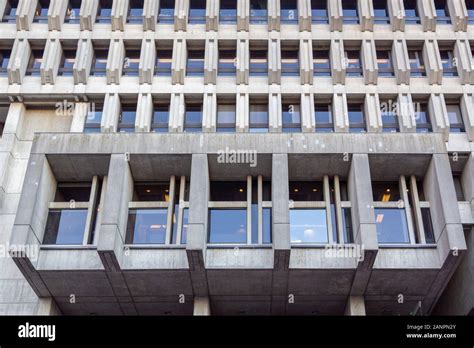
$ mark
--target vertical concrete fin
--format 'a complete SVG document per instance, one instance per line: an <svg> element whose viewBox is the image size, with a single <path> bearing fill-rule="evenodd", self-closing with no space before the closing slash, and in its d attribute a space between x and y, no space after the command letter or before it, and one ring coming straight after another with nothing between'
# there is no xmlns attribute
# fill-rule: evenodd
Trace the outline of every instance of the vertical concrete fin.
<svg viewBox="0 0 474 348"><path fill-rule="evenodd" d="M471 142L474 141L474 98L473 94L464 93L461 99L461 110L466 131L468 138Z"/></svg>
<svg viewBox="0 0 474 348"><path fill-rule="evenodd" d="M268 0L268 30L271 31L276 30L274 31L279 31L280 29L280 0Z"/></svg>
<svg viewBox="0 0 474 348"><path fill-rule="evenodd" d="M313 57L312 40L300 40L299 47L299 54L300 74L301 84L313 84Z"/></svg>
<svg viewBox="0 0 474 348"><path fill-rule="evenodd" d="M348 132L349 128L349 123L347 105L347 100L346 93L335 93L333 96L333 111L335 128L335 132Z"/></svg>
<svg viewBox="0 0 474 348"><path fill-rule="evenodd" d="M21 84L26 72L28 66L28 62L31 54L31 48L29 43L27 39L21 39L17 38L14 43L11 54L7 69L8 75L9 84Z"/></svg>
<svg viewBox="0 0 474 348"><path fill-rule="evenodd" d="M16 17L16 26L18 31L25 30L29 31L32 23L37 6L38 0L19 0L17 10L15 15Z"/></svg>
<svg viewBox="0 0 474 348"><path fill-rule="evenodd" d="M446 106L444 96L443 94L431 94L428 105L429 114L430 116L433 129L433 132L438 133L442 133L444 136L446 142L449 138L449 133L450 125Z"/></svg>
<svg viewBox="0 0 474 348"><path fill-rule="evenodd" d="M58 71L61 60L62 54L62 49L61 44L59 39L48 39L46 43L44 52L42 62L40 67L41 79L42 84L54 84Z"/></svg>
<svg viewBox="0 0 474 348"><path fill-rule="evenodd" d="M75 103L74 108L73 116L71 124L70 132L73 133L81 133L83 132L86 119L88 116L90 103Z"/></svg>
<svg viewBox="0 0 474 348"><path fill-rule="evenodd" d="M98 10L99 0L89 0L87 1L82 1L81 4L79 18L80 16L80 29L85 30L92 31L97 15Z"/></svg>
<svg viewBox="0 0 474 348"><path fill-rule="evenodd" d="M94 50L93 48L91 39L87 38L88 39L79 39L78 42L78 49L77 47L76 57L73 68L74 84L86 84L90 71L94 54Z"/></svg>
<svg viewBox="0 0 474 348"><path fill-rule="evenodd" d="M282 126L282 110L281 97L281 93L270 93L268 101L269 109L269 128L270 132L281 132Z"/></svg>
<svg viewBox="0 0 474 348"><path fill-rule="evenodd" d="M461 39L457 40L454 46L454 55L456 64L457 71L460 78L462 84L470 84L474 83L474 63L470 45L468 40Z"/></svg>
<svg viewBox="0 0 474 348"><path fill-rule="evenodd" d="M218 41L215 39L207 39L205 43L205 50L204 73L204 84L216 84L217 75L218 59Z"/></svg>
<svg viewBox="0 0 474 348"><path fill-rule="evenodd" d="M367 39L362 41L361 54L362 64L364 79L366 84L377 84L378 72L377 54L374 40Z"/></svg>
<svg viewBox="0 0 474 348"><path fill-rule="evenodd" d="M424 31L436 31L436 23L437 19L436 8L433 0L417 0L417 6L422 26Z"/></svg>
<svg viewBox="0 0 474 348"><path fill-rule="evenodd" d="M240 31L248 31L249 29L250 4L250 0L237 0L237 30Z"/></svg>
<svg viewBox="0 0 474 348"><path fill-rule="evenodd" d="M423 60L425 64L426 69L426 73L430 84L441 84L443 75L443 68L439 51L437 40L431 40L425 40L423 48Z"/></svg>
<svg viewBox="0 0 474 348"><path fill-rule="evenodd" d="M153 101L151 93L142 93L138 95L137 109L137 113L135 123L135 133L146 133L150 132L150 129L153 112Z"/></svg>
<svg viewBox="0 0 474 348"><path fill-rule="evenodd" d="M359 17L362 32L363 31L373 31L374 25L374 10L372 2L372 0L358 0L357 2Z"/></svg>
<svg viewBox="0 0 474 348"><path fill-rule="evenodd" d="M346 61L343 41L339 39L334 39L336 40L331 40L330 53L330 59L331 71L333 80L333 84L344 84L345 80L346 72Z"/></svg>
<svg viewBox="0 0 474 348"><path fill-rule="evenodd" d="M345 310L345 315L350 316L365 316L366 314L365 301L363 296L356 296L350 295L347 302Z"/></svg>
<svg viewBox="0 0 474 348"><path fill-rule="evenodd" d="M143 30L146 31L155 31L158 18L160 2L159 0L144 0L143 15Z"/></svg>
<svg viewBox="0 0 474 348"><path fill-rule="evenodd" d="M219 16L220 0L215 0L213 1L207 1L206 12L206 31L216 31L218 30L219 22Z"/></svg>
<svg viewBox="0 0 474 348"><path fill-rule="evenodd" d="M155 64L156 56L156 51L155 40L152 38L144 38L141 45L141 53L139 65L139 80L140 84L146 83L151 84L153 79L154 73Z"/></svg>
<svg viewBox="0 0 474 348"><path fill-rule="evenodd" d="M279 39L269 39L268 42L268 84L280 84L281 78L281 48Z"/></svg>
<svg viewBox="0 0 474 348"><path fill-rule="evenodd" d="M300 31L311 31L312 29L312 15L311 0L298 0L297 2L299 21L299 27Z"/></svg>
<svg viewBox="0 0 474 348"><path fill-rule="evenodd" d="M408 84L410 81L410 74L411 72L407 46L405 39L397 39L393 41L392 52L394 73L395 73L397 84Z"/></svg>
<svg viewBox="0 0 474 348"><path fill-rule="evenodd" d="M367 93L365 97L364 110L366 116L367 122L367 127L369 132L373 132L375 133L384 131L383 130L382 118L381 114L380 103L378 94L374 93Z"/></svg>
<svg viewBox="0 0 474 348"><path fill-rule="evenodd" d="M387 2L387 7L391 25L393 31L404 31L405 27L405 17L406 17L404 5L403 0L391 0Z"/></svg>
<svg viewBox="0 0 474 348"><path fill-rule="evenodd" d="M48 27L50 31L55 30L61 30L61 27L64 22L65 17L68 6L68 0L51 0L48 10Z"/></svg>
<svg viewBox="0 0 474 348"><path fill-rule="evenodd" d="M314 132L316 124L315 125L315 120L314 93L301 93L301 112L302 132Z"/></svg>
<svg viewBox="0 0 474 348"><path fill-rule="evenodd" d="M189 1L191 0L176 0L175 5L175 12L174 17L175 31L185 31L187 28L188 17L189 11Z"/></svg>
<svg viewBox="0 0 474 348"><path fill-rule="evenodd" d="M466 5L463 0L448 0L447 3L449 15L450 15L455 31L467 31L468 18L468 14Z"/></svg>
<svg viewBox="0 0 474 348"><path fill-rule="evenodd" d="M327 1L330 30L333 31L342 31L343 25L343 18L342 1L340 0L330 0L332 1Z"/></svg>
<svg viewBox="0 0 474 348"><path fill-rule="evenodd" d="M217 98L216 93L205 93L203 96L203 130L206 132L215 132L216 130L217 103Z"/></svg>
<svg viewBox="0 0 474 348"><path fill-rule="evenodd" d="M111 26L113 31L124 31L125 24L127 19L129 7L129 0L114 0L113 3L111 13Z"/></svg>
<svg viewBox="0 0 474 348"><path fill-rule="evenodd" d="M184 84L184 79L186 67L187 51L186 41L183 39L175 39L173 44L172 63L172 84Z"/></svg>
<svg viewBox="0 0 474 348"><path fill-rule="evenodd" d="M237 41L236 64L236 71L237 69L236 76L237 84L248 84L249 72L249 40L244 39L240 39Z"/></svg>
<svg viewBox="0 0 474 348"><path fill-rule="evenodd" d="M106 72L107 84L119 84L122 73L124 62L125 52L125 48L124 44L123 39L118 38L110 40L108 59L107 58Z"/></svg>
<svg viewBox="0 0 474 348"><path fill-rule="evenodd" d="M400 131L403 133L412 133L416 132L416 124L415 111L412 99L411 94L407 93L400 93L397 99L397 103L396 112L398 116L399 122Z"/></svg>
<svg viewBox="0 0 474 348"><path fill-rule="evenodd" d="M101 123L101 132L106 133L112 133L116 132L120 113L121 111L121 105L119 95L116 93L107 93L105 96L102 116Z"/></svg>
<svg viewBox="0 0 474 348"><path fill-rule="evenodd" d="M239 92L236 96L236 132L244 132L248 131L249 125L249 94L245 92L241 93Z"/></svg>
<svg viewBox="0 0 474 348"><path fill-rule="evenodd" d="M210 299L208 296L204 297L197 297L197 295L194 299L194 304L193 315L196 316L210 316L211 314Z"/></svg>
<svg viewBox="0 0 474 348"><path fill-rule="evenodd" d="M169 131L173 133L178 132L182 132L184 125L184 116L185 108L184 93L172 93L170 100L170 106L169 127Z"/></svg>

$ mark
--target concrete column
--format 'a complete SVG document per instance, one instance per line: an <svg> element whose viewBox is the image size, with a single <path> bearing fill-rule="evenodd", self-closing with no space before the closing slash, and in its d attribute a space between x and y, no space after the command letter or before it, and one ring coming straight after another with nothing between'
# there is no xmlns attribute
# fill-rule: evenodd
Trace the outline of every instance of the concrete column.
<svg viewBox="0 0 474 348"><path fill-rule="evenodd" d="M463 190L464 197L466 201L470 202L472 211L474 211L474 154L472 151L469 157L463 170L461 178Z"/></svg>
<svg viewBox="0 0 474 348"><path fill-rule="evenodd" d="M107 93L105 96L102 116L101 123L101 132L106 133L112 133L116 132L117 128L118 121L121 110L121 104L119 96L117 93Z"/></svg>
<svg viewBox="0 0 474 348"><path fill-rule="evenodd" d="M189 10L189 0L176 0L175 5L175 12L174 17L175 31L186 31L187 29L188 18Z"/></svg>
<svg viewBox="0 0 474 348"><path fill-rule="evenodd" d="M219 22L219 17L220 1L218 0L214 0L216 1L208 1L206 7L206 31L216 31L218 30Z"/></svg>
<svg viewBox="0 0 474 348"><path fill-rule="evenodd" d="M366 116L367 124L367 128L368 132L379 133L383 131L382 119L380 106L379 95L375 93L367 93L365 97L364 110Z"/></svg>
<svg viewBox="0 0 474 348"><path fill-rule="evenodd" d="M216 132L217 104L217 99L215 91L207 93L204 93L203 98L203 128L204 132Z"/></svg>
<svg viewBox="0 0 474 348"><path fill-rule="evenodd" d="M93 58L94 54L94 51L91 39L80 39L78 42L78 46L76 54L76 59L74 63L73 69L74 81L75 84L86 84L89 76Z"/></svg>
<svg viewBox="0 0 474 348"><path fill-rule="evenodd" d="M361 29L363 31L373 31L374 25L374 10L372 2L372 0L358 0L358 9L360 21Z"/></svg>
<svg viewBox="0 0 474 348"><path fill-rule="evenodd" d="M194 293L197 296L208 296L207 279L205 267L205 252L207 245L208 221L208 205L210 194L210 183L208 159L206 154L192 154L189 206L188 227L186 250L188 258L189 266Z"/></svg>
<svg viewBox="0 0 474 348"><path fill-rule="evenodd" d="M124 31L124 27L126 23L128 13L129 5L129 0L113 0L113 3L111 11L111 26L113 31Z"/></svg>
<svg viewBox="0 0 474 348"><path fill-rule="evenodd" d="M241 132L247 132L249 128L249 94L246 92L239 92L236 96L236 131L240 133Z"/></svg>
<svg viewBox="0 0 474 348"><path fill-rule="evenodd" d="M397 39L393 41L392 50L392 58L394 71L396 78L398 84L409 84L410 80L410 75L411 71L407 47L405 39Z"/></svg>
<svg viewBox="0 0 474 348"><path fill-rule="evenodd" d="M302 132L315 132L315 120L314 93L302 93L301 96L301 106L300 108L301 112Z"/></svg>
<svg viewBox="0 0 474 348"><path fill-rule="evenodd" d="M204 84L216 84L218 64L218 41L215 39L207 39L205 43L205 50L204 73Z"/></svg>
<svg viewBox="0 0 474 348"><path fill-rule="evenodd" d="M92 30L97 16L99 0L90 0L86 1L82 1L81 4L79 18L80 16L80 29L83 30L87 30L91 31Z"/></svg>
<svg viewBox="0 0 474 348"><path fill-rule="evenodd" d="M187 50L186 41L183 39L174 39L173 49L172 72L172 84L184 84L185 70L186 70Z"/></svg>
<svg viewBox="0 0 474 348"><path fill-rule="evenodd" d="M347 106L347 102L346 93L335 93L333 96L333 106L332 104L333 111L333 115L335 128L335 132L349 132L349 123Z"/></svg>
<svg viewBox="0 0 474 348"><path fill-rule="evenodd" d="M16 25L18 31L23 30L30 30L31 25L33 21L34 15L37 5L37 0L19 0L16 15Z"/></svg>
<svg viewBox="0 0 474 348"><path fill-rule="evenodd" d="M249 29L250 6L250 0L237 0L237 30L240 31L248 31Z"/></svg>
<svg viewBox="0 0 474 348"><path fill-rule="evenodd" d="M70 131L72 133L82 133L84 129L85 122L88 115L90 109L89 108L90 104L88 103L75 103L73 116Z"/></svg>
<svg viewBox="0 0 474 348"><path fill-rule="evenodd" d="M42 316L49 316L62 315L61 311L57 305L53 297L49 297L45 298L38 298L39 302L37 311L36 311L35 315Z"/></svg>
<svg viewBox="0 0 474 348"><path fill-rule="evenodd" d="M160 5L159 1L155 0L144 0L143 15L143 30L146 31L155 31L158 18L159 10L159 5Z"/></svg>
<svg viewBox="0 0 474 348"><path fill-rule="evenodd" d="M153 114L153 102L151 93L144 93L138 95L137 107L137 111L135 123L135 133L146 133L150 132L151 121Z"/></svg>
<svg viewBox="0 0 474 348"><path fill-rule="evenodd" d="M301 84L313 84L313 73L314 69L313 64L313 57L312 40L300 40L299 49L299 54L300 74Z"/></svg>
<svg viewBox="0 0 474 348"><path fill-rule="evenodd" d="M361 50L361 56L364 79L366 84L377 84L378 72L378 67L376 49L374 40L367 39L362 41Z"/></svg>
<svg viewBox="0 0 474 348"><path fill-rule="evenodd" d="M185 106L184 93L172 93L170 100L170 105L169 128L169 132L172 133L179 132L183 132L184 124L184 118Z"/></svg>
<svg viewBox="0 0 474 348"><path fill-rule="evenodd" d="M399 93L397 101L397 113L399 122L400 132L405 133L412 133L416 132L416 123L415 112L412 99L411 94L405 93Z"/></svg>
<svg viewBox="0 0 474 348"><path fill-rule="evenodd" d="M279 39L269 39L268 44L268 84L280 84L281 78L281 48Z"/></svg>
<svg viewBox="0 0 474 348"><path fill-rule="evenodd" d="M473 94L468 94L464 93L461 99L461 110L466 131L468 138L471 142L474 141L474 99Z"/></svg>
<svg viewBox="0 0 474 348"><path fill-rule="evenodd" d="M10 59L7 68L9 84L21 84L26 72L28 66L28 62L31 54L31 49L29 43L27 39L16 39L13 46Z"/></svg>
<svg viewBox="0 0 474 348"><path fill-rule="evenodd" d="M349 296L348 301L346 305L345 311L345 315L350 316L366 316L365 301L363 296Z"/></svg>
<svg viewBox="0 0 474 348"><path fill-rule="evenodd" d="M125 52L125 48L124 44L123 39L116 38L110 41L108 59L107 58L106 72L107 84L119 84L122 73L124 62Z"/></svg>
<svg viewBox="0 0 474 348"><path fill-rule="evenodd" d="M456 66L458 74L462 84L470 84L474 83L474 63L471 50L470 45L468 40L460 39L462 40L457 40L454 46L454 56L456 60Z"/></svg>
<svg viewBox="0 0 474 348"><path fill-rule="evenodd" d="M387 7L391 25L393 31L404 31L405 29L405 10L403 0L391 0L387 2Z"/></svg>
<svg viewBox="0 0 474 348"><path fill-rule="evenodd" d="M452 21L455 31L467 31L468 14L465 2L462 0L447 0L448 11Z"/></svg>
<svg viewBox="0 0 474 348"><path fill-rule="evenodd" d="M346 61L343 41L340 39L334 39L336 40L331 40L330 53L331 70L333 82L333 84L345 84L346 66Z"/></svg>
<svg viewBox="0 0 474 348"><path fill-rule="evenodd" d="M418 10L420 17L421 22L424 31L436 31L436 22L437 18L435 5L433 0L417 0L417 4Z"/></svg>
<svg viewBox="0 0 474 348"><path fill-rule="evenodd" d="M282 126L282 106L281 93L270 93L268 101L269 110L268 108L269 114L269 132L281 132Z"/></svg>
<svg viewBox="0 0 474 348"><path fill-rule="evenodd" d="M312 15L311 0L298 0L297 2L299 21L299 27L300 31L311 31L312 29Z"/></svg>
<svg viewBox="0 0 474 348"><path fill-rule="evenodd" d="M330 0L332 1L327 1L330 30L333 31L342 31L343 23L343 18L342 1L340 0Z"/></svg>
<svg viewBox="0 0 474 348"><path fill-rule="evenodd" d="M48 11L48 27L50 31L55 30L61 30L61 27L64 22L65 17L68 5L68 0L51 0Z"/></svg>
<svg viewBox="0 0 474 348"><path fill-rule="evenodd" d="M6 0L0 0L0 16L2 19L5 13L7 2Z"/></svg>
<svg viewBox="0 0 474 348"><path fill-rule="evenodd" d="M156 49L155 42L154 38L146 38L142 40L141 51L139 66L139 78L140 84L146 83L151 84L153 79L156 57Z"/></svg>
<svg viewBox="0 0 474 348"><path fill-rule="evenodd" d="M443 69L438 45L436 40L431 40L425 40L422 53L427 76L430 84L441 84L443 75Z"/></svg>
<svg viewBox="0 0 474 348"><path fill-rule="evenodd" d="M278 0L269 0L267 1L268 7L268 30L271 31L273 30L278 31L280 30L280 1Z"/></svg>
<svg viewBox="0 0 474 348"><path fill-rule="evenodd" d="M364 295L365 290L371 274L373 265L378 251L378 243L373 204L372 190L370 169L368 155L366 154L353 154L348 180L348 188L349 198L351 202L351 213L353 225L354 242L360 245L364 253L363 261L359 261L351 290L351 295Z"/></svg>
<svg viewBox="0 0 474 348"><path fill-rule="evenodd" d="M249 47L249 40L245 39L240 39L237 41L236 60L236 80L237 84L248 84L249 72L249 62L250 56Z"/></svg>
<svg viewBox="0 0 474 348"><path fill-rule="evenodd" d="M211 314L210 302L209 297L195 297L194 300L194 306L193 315L196 316L210 316Z"/></svg>
<svg viewBox="0 0 474 348"><path fill-rule="evenodd" d="M61 60L62 54L62 49L61 44L59 39L48 39L46 43L42 61L40 69L41 76L41 80L42 84L54 84L58 71Z"/></svg>
<svg viewBox="0 0 474 348"><path fill-rule="evenodd" d="M126 236L126 229L128 217L128 203L132 200L134 183L131 171L129 165L129 157L125 154L116 153L111 155L109 167L107 187L105 193L105 198L102 211L102 217L99 237L98 235L97 251L104 265L105 270L109 272L116 272L120 271L120 265L124 251L124 244Z"/></svg>
<svg viewBox="0 0 474 348"><path fill-rule="evenodd" d="M450 127L448 115L446 106L443 94L431 94L428 105L429 115L430 115L433 131L433 132L438 133L442 133L447 142L449 138L449 131Z"/></svg>

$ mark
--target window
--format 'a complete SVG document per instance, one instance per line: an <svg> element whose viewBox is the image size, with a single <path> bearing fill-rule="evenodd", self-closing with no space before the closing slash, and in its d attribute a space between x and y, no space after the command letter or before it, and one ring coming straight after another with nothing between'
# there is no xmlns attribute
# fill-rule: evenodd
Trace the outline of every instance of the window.
<svg viewBox="0 0 474 348"><path fill-rule="evenodd" d="M236 72L236 52L235 48L231 49L228 49L224 48L219 50L218 75L222 76L235 76Z"/></svg>
<svg viewBox="0 0 474 348"><path fill-rule="evenodd" d="M205 24L206 20L206 0L190 0L189 22L191 24Z"/></svg>
<svg viewBox="0 0 474 348"><path fill-rule="evenodd" d="M420 24L420 19L417 4L417 0L404 0L405 14L405 20L406 24Z"/></svg>
<svg viewBox="0 0 474 348"><path fill-rule="evenodd" d="M381 116L383 128L383 132L387 132L391 133L395 132L399 132L399 125L397 116L396 107L397 103L392 101L392 99L386 99L384 100L380 100Z"/></svg>
<svg viewBox="0 0 474 348"><path fill-rule="evenodd" d="M7 0L2 20L2 22L11 23L15 23L16 21L16 14L18 6L18 0Z"/></svg>
<svg viewBox="0 0 474 348"><path fill-rule="evenodd" d="M100 48L102 49L94 49L94 55L91 70L91 75L96 76L105 76L106 74L106 70L108 55L108 49L104 49Z"/></svg>
<svg viewBox="0 0 474 348"><path fill-rule="evenodd" d="M298 15L297 0L280 0L280 7L281 15L280 13L281 23L284 24L294 24L298 23Z"/></svg>
<svg viewBox="0 0 474 348"><path fill-rule="evenodd" d="M281 52L281 76L299 76L299 54L298 43L292 44L288 43L287 45L282 43Z"/></svg>
<svg viewBox="0 0 474 348"><path fill-rule="evenodd" d="M111 23L112 0L100 0L99 2L97 15L96 20L97 23Z"/></svg>
<svg viewBox="0 0 474 348"><path fill-rule="evenodd" d="M429 106L425 103L416 103L416 111L415 115L416 125L416 131L419 133L425 133L430 132L433 130L432 129L428 107Z"/></svg>
<svg viewBox="0 0 474 348"><path fill-rule="evenodd" d="M89 108L86 119L83 132L86 133L100 133L101 131L101 122L102 116L103 106L94 102L89 104L90 107Z"/></svg>
<svg viewBox="0 0 474 348"><path fill-rule="evenodd" d="M38 23L48 23L48 9L50 4L50 0L38 0L36 8L33 19L33 22Z"/></svg>
<svg viewBox="0 0 474 348"><path fill-rule="evenodd" d="M80 17L80 13L81 1L79 0L69 0L68 7L66 12L65 21L67 23L75 24L79 23Z"/></svg>
<svg viewBox="0 0 474 348"><path fill-rule="evenodd" d="M0 76L7 76L7 72L8 66L10 59L11 51L9 50L3 49L1 50L0 51Z"/></svg>
<svg viewBox="0 0 474 348"><path fill-rule="evenodd" d="M125 76L138 76L139 74L140 53L140 49L134 48L126 48L123 69L122 74Z"/></svg>
<svg viewBox="0 0 474 348"><path fill-rule="evenodd" d="M173 0L160 0L158 18L158 23L166 24L170 24L174 23L174 13L175 1Z"/></svg>
<svg viewBox="0 0 474 348"><path fill-rule="evenodd" d="M135 130L136 108L136 103L132 104L122 104L121 112L119 118L118 124L117 131L121 133L127 133L134 132Z"/></svg>
<svg viewBox="0 0 474 348"><path fill-rule="evenodd" d="M158 76L171 76L172 68L172 46L171 48L157 49L156 58L156 63L155 72L154 74Z"/></svg>
<svg viewBox="0 0 474 348"><path fill-rule="evenodd" d="M333 132L334 128L332 112L332 106L331 101L327 103L317 103L315 106L315 124L316 132L326 133Z"/></svg>
<svg viewBox="0 0 474 348"><path fill-rule="evenodd" d="M443 68L443 76L446 77L457 77L458 75L457 69L455 63L456 59L455 58L452 50L440 49L440 55Z"/></svg>
<svg viewBox="0 0 474 348"><path fill-rule="evenodd" d="M300 106L299 102L296 101L292 103L290 102L282 102L282 128L283 132L301 132L301 119Z"/></svg>
<svg viewBox="0 0 474 348"><path fill-rule="evenodd" d="M58 75L63 76L72 76L73 74L73 69L75 62L76 55L76 51L72 49L63 49L63 54L59 68L58 73Z"/></svg>
<svg viewBox="0 0 474 348"><path fill-rule="evenodd" d="M184 132L202 132L202 106L203 108L202 102L200 103L192 102L194 103L186 103L186 106L184 118Z"/></svg>
<svg viewBox="0 0 474 348"><path fill-rule="evenodd" d="M474 24L474 0L465 0L465 2L468 14L468 24Z"/></svg>
<svg viewBox="0 0 474 348"><path fill-rule="evenodd" d="M250 0L250 23L253 24L266 24L267 22L267 0Z"/></svg>
<svg viewBox="0 0 474 348"><path fill-rule="evenodd" d="M436 11L437 18L436 19L438 24L451 24L451 19L449 15L448 7L447 2L446 0L434 0Z"/></svg>
<svg viewBox="0 0 474 348"><path fill-rule="evenodd" d="M389 182L373 182L372 185L373 201L382 202L397 202L401 199L399 186L399 182L393 182L387 181Z"/></svg>
<svg viewBox="0 0 474 348"><path fill-rule="evenodd" d="M249 76L268 76L268 47L262 48L258 48L251 48L250 53Z"/></svg>
<svg viewBox="0 0 474 348"><path fill-rule="evenodd" d="M459 104L447 104L446 107L447 107L448 117L450 125L450 132L457 133L461 132L465 132L465 129Z"/></svg>
<svg viewBox="0 0 474 348"><path fill-rule="evenodd" d="M421 50L408 49L408 53L410 64L411 73L410 74L411 77L422 77L426 76L426 72L422 56L422 54Z"/></svg>
<svg viewBox="0 0 474 348"><path fill-rule="evenodd" d="M0 106L0 137L2 137L5 125L8 112L8 106Z"/></svg>
<svg viewBox="0 0 474 348"><path fill-rule="evenodd" d="M383 77L393 77L394 75L394 71L392 62L391 51L387 49L381 50L382 49L378 50L377 51L377 56L378 72L378 76Z"/></svg>
<svg viewBox="0 0 474 348"><path fill-rule="evenodd" d="M29 63L26 71L26 75L31 76L40 76L40 70L43 59L43 53L44 53L42 49L33 49L31 52Z"/></svg>
<svg viewBox="0 0 474 348"><path fill-rule="evenodd" d="M237 20L237 7L236 9L237 4L235 0L221 0L220 5L219 20L221 24L235 24Z"/></svg>
<svg viewBox="0 0 474 348"><path fill-rule="evenodd" d="M377 24L389 24L390 22L388 15L387 4L387 0L373 0L374 16L374 23Z"/></svg>
<svg viewBox="0 0 474 348"><path fill-rule="evenodd" d="M321 77L330 77L331 75L331 70L329 54L329 49L315 49L317 50L313 50L313 62L314 76Z"/></svg>
<svg viewBox="0 0 474 348"><path fill-rule="evenodd" d="M357 5L357 1L351 0L342 0L343 20L344 24L357 24L359 23L359 19Z"/></svg>
<svg viewBox="0 0 474 348"><path fill-rule="evenodd" d="M346 50L345 52L346 64L346 76L353 77L358 77L362 76L362 69L360 55L360 50L356 49L358 50L352 49L354 50Z"/></svg>
<svg viewBox="0 0 474 348"><path fill-rule="evenodd" d="M186 74L188 76L203 76L204 74L204 62L205 54L204 49L188 49L187 65Z"/></svg>
<svg viewBox="0 0 474 348"><path fill-rule="evenodd" d="M327 24L329 23L328 16L327 5L327 1L325 0L311 0L312 16L312 23L315 24Z"/></svg>
<svg viewBox="0 0 474 348"><path fill-rule="evenodd" d="M365 132L366 130L366 125L365 121L364 108L363 104L352 104L352 103L348 105L349 132L356 133Z"/></svg>
<svg viewBox="0 0 474 348"><path fill-rule="evenodd" d="M264 132L268 132L268 102L261 100L254 100L256 101L251 101L249 109L249 132L258 133Z"/></svg>
<svg viewBox="0 0 474 348"><path fill-rule="evenodd" d="M169 103L165 104L156 104L154 105L153 116L151 127L151 131L154 132L159 133L163 133L168 132L169 128Z"/></svg>
<svg viewBox="0 0 474 348"><path fill-rule="evenodd" d="M461 202L466 201L464 195L463 191L462 180L461 178L462 174L460 173L453 173L453 177L454 185L456 193L457 201Z"/></svg>
<svg viewBox="0 0 474 348"><path fill-rule="evenodd" d="M143 1L141 0L129 0L129 7L128 11L127 20L126 18L127 23L136 24L141 24L143 21Z"/></svg>
<svg viewBox="0 0 474 348"><path fill-rule="evenodd" d="M222 99L218 100L217 109L217 132L235 132L236 128L236 109L235 100L228 100Z"/></svg>

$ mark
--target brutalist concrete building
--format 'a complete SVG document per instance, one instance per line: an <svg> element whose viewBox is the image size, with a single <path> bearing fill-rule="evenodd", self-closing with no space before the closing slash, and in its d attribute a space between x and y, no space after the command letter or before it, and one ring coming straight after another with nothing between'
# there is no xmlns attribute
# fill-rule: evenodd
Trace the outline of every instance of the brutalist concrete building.
<svg viewBox="0 0 474 348"><path fill-rule="evenodd" d="M471 315L474 304L473 256L474 168L474 0L85 0L0 0L0 314L63 315Z"/></svg>

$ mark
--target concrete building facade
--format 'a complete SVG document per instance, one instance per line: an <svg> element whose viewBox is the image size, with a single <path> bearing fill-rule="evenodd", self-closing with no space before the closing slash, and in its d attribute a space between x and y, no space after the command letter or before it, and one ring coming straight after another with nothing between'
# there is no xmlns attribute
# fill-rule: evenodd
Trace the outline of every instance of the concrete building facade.
<svg viewBox="0 0 474 348"><path fill-rule="evenodd" d="M94 0L0 0L0 239L0 314L55 315L463 315L472 314L474 299L472 226L474 222L474 2L467 0L329 0L178 0L174 1Z"/></svg>

